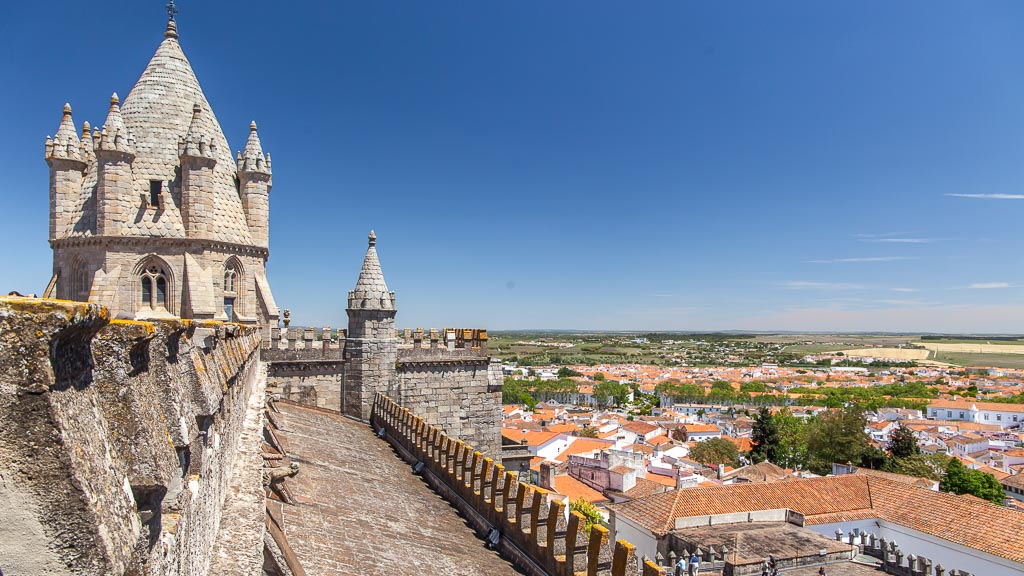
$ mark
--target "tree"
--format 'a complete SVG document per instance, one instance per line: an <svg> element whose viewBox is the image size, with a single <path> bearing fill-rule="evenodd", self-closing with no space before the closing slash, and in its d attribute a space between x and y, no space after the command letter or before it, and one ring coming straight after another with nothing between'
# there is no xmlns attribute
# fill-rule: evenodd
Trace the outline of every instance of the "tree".
<svg viewBox="0 0 1024 576"><path fill-rule="evenodd" d="M841 410L834 410L814 419L808 423L807 443L809 468L812 472L823 475L831 473L831 463L860 463L870 443L869 439L864 430L866 420L860 408L851 406Z"/></svg>
<svg viewBox="0 0 1024 576"><path fill-rule="evenodd" d="M942 480L945 475L945 471L949 461L949 457L939 454L919 454L907 457L890 459L883 468L885 471L938 481Z"/></svg>
<svg viewBox="0 0 1024 576"><path fill-rule="evenodd" d="M527 387L529 383L512 378L506 378L502 390L502 404L521 404L526 405L531 411L535 408L537 401L530 393Z"/></svg>
<svg viewBox="0 0 1024 576"><path fill-rule="evenodd" d="M578 434L579 437L592 438L599 438L599 431L596 427L592 426L586 426L581 428Z"/></svg>
<svg viewBox="0 0 1024 576"><path fill-rule="evenodd" d="M594 386L592 396L595 402L600 405L605 405L611 403L618 405L626 402L630 391L628 386L615 381L607 380L598 381Z"/></svg>
<svg viewBox="0 0 1024 576"><path fill-rule="evenodd" d="M558 370L557 377L560 378L565 378L582 376L583 374L568 367L563 366Z"/></svg>
<svg viewBox="0 0 1024 576"><path fill-rule="evenodd" d="M716 466L719 464L731 464L737 461L738 457L738 450L735 444L727 440L720 438L712 438L697 443L690 451L689 458L706 466Z"/></svg>
<svg viewBox="0 0 1024 576"><path fill-rule="evenodd" d="M1004 499L1003 489L993 475L976 470L965 468L958 458L952 458L947 465L946 474L940 484L940 490L957 494L970 494L997 504L1002 504Z"/></svg>
<svg viewBox="0 0 1024 576"><path fill-rule="evenodd" d="M585 518L584 527L584 534L589 534L590 530L593 525L603 525L604 521L603 517L596 506L582 497L579 497L571 503L569 510L579 512Z"/></svg>
<svg viewBox="0 0 1024 576"><path fill-rule="evenodd" d="M772 462L786 468L803 469L807 464L807 432L808 426L804 420L793 415L787 407L772 417L778 431L779 439L779 448L777 454L777 461Z"/></svg>
<svg viewBox="0 0 1024 576"><path fill-rule="evenodd" d="M740 386L740 391L744 393L752 393L750 392L761 393L766 392L767 388L764 382L758 381L754 380L756 381L742 382Z"/></svg>
<svg viewBox="0 0 1024 576"><path fill-rule="evenodd" d="M767 460L777 464L779 460L780 442L779 431L771 412L767 407L761 407L757 414L752 429L751 442L753 446L751 453L751 458L755 463Z"/></svg>
<svg viewBox="0 0 1024 576"><path fill-rule="evenodd" d="M891 433L889 442L887 446L887 450L893 458L906 458L920 453L920 448L914 435L912 430L908 428L901 422L899 427Z"/></svg>

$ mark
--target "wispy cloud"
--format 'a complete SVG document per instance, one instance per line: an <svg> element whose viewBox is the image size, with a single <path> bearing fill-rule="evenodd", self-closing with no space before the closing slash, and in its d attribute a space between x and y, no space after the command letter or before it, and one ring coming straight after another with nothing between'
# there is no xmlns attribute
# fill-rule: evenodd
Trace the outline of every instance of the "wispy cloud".
<svg viewBox="0 0 1024 576"><path fill-rule="evenodd" d="M1024 194L1014 194L992 193L973 194L953 193L947 193L946 196L950 197L976 199L1005 200L1024 200Z"/></svg>
<svg viewBox="0 0 1024 576"><path fill-rule="evenodd" d="M927 238L878 238L876 239L863 239L860 241L867 242L899 244L925 244L930 243L934 240Z"/></svg>
<svg viewBox="0 0 1024 576"><path fill-rule="evenodd" d="M809 263L820 264L851 263L864 263L901 261L915 259L907 256L882 256L880 257L857 257L830 259L817 259L808 261Z"/></svg>
<svg viewBox="0 0 1024 576"><path fill-rule="evenodd" d="M847 283L819 282L815 281L787 281L779 284L782 288L793 289L822 290L855 290L864 289L863 285Z"/></svg>
<svg viewBox="0 0 1024 576"><path fill-rule="evenodd" d="M1012 286L1006 282L989 282L987 283L974 283L968 286L968 288L973 289L1000 289L1009 288Z"/></svg>
<svg viewBox="0 0 1024 576"><path fill-rule="evenodd" d="M924 244L933 242L933 239L915 236L911 236L911 233L903 232L897 232L893 233L873 234L854 234L853 236L861 242L870 243L909 244Z"/></svg>
<svg viewBox="0 0 1024 576"><path fill-rule="evenodd" d="M890 290L894 292L905 293L912 293L917 292L920 290L916 288L914 288L895 287L897 288L891 288Z"/></svg>

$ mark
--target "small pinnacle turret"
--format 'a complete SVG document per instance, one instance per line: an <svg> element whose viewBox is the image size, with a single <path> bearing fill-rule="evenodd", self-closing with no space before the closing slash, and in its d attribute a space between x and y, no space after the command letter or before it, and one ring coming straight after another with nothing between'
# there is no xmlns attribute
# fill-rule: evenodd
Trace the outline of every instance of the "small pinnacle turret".
<svg viewBox="0 0 1024 576"><path fill-rule="evenodd" d="M179 156L184 157L215 158L217 149L214 140L201 132L200 122L200 118L202 114L202 107L199 103L195 103L193 107L193 113L191 122L185 135L179 139Z"/></svg>
<svg viewBox="0 0 1024 576"><path fill-rule="evenodd" d="M270 174L269 157L264 155L260 139L258 133L256 122L252 121L250 125L250 133L244 151L238 154L238 165L237 167L240 172L256 172Z"/></svg>
<svg viewBox="0 0 1024 576"><path fill-rule="evenodd" d="M64 106L61 122L55 135L52 139L48 136L46 142L46 159L66 159L78 161L82 160L81 145L72 117L72 108L67 102Z"/></svg>
<svg viewBox="0 0 1024 576"><path fill-rule="evenodd" d="M375 247L377 240L375 232L371 230L368 237L368 246L360 273L354 290L349 293L349 309L356 310L380 310L391 311L395 310L395 302L394 293L389 291L385 281Z"/></svg>
<svg viewBox="0 0 1024 576"><path fill-rule="evenodd" d="M134 135L126 128L121 114L118 95L114 93L111 98L109 112L98 139L94 140L95 151L115 151L134 156L135 152L135 142Z"/></svg>

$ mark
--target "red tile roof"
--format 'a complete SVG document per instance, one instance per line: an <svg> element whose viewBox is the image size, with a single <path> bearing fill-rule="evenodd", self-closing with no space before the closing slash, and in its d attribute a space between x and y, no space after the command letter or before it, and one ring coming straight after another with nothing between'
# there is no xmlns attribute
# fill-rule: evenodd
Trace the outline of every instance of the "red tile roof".
<svg viewBox="0 0 1024 576"><path fill-rule="evenodd" d="M623 426L623 429L629 431L639 434L645 435L658 429L659 427L642 421L632 421Z"/></svg>
<svg viewBox="0 0 1024 576"><path fill-rule="evenodd" d="M675 518L787 508L805 515L805 524L812 525L877 517L954 543L1024 564L1024 541L1019 536L1024 530L1024 514L980 499L929 490L880 476L853 474L848 475L795 480L783 482L700 487L672 491L608 507L616 513L631 518L653 532L663 534L673 529ZM980 531L970 519L985 519L985 529Z"/></svg>
<svg viewBox="0 0 1024 576"><path fill-rule="evenodd" d="M554 488L557 493L568 497L572 501L581 497L585 500L592 503L603 502L609 501L605 496L577 479L567 475L560 475L554 477Z"/></svg>

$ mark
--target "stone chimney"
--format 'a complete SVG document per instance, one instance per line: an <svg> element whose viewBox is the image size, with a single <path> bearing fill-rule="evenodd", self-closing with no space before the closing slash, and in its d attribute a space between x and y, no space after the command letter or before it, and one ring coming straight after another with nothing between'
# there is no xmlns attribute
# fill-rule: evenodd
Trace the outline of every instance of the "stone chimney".
<svg viewBox="0 0 1024 576"><path fill-rule="evenodd" d="M538 484L539 484L541 488L548 490L555 490L555 486L556 466L550 462L544 462L540 463L540 468Z"/></svg>

